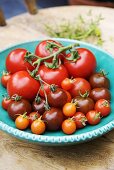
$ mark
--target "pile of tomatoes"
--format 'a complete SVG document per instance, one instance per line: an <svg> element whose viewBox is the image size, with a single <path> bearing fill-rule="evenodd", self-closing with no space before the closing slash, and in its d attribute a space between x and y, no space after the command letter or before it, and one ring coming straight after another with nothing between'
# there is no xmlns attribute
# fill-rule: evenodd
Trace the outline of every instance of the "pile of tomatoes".
<svg viewBox="0 0 114 170"><path fill-rule="evenodd" d="M3 73L1 80L2 85L7 89L8 96L4 97L2 101L2 107L7 111L10 118L14 121L17 128L23 130L27 128L31 129L32 133L37 134L42 134L46 131L55 131L62 130L66 134L73 134L77 129L84 128L87 124L94 125L98 124L102 118L110 114L111 110L110 104L111 96L109 89L110 87L110 82L106 75L103 71L95 72L97 66L96 59L93 53L89 50L85 48L76 48L72 45L65 47L57 41L51 40L44 40L39 43L36 47L34 54L30 53L27 49L20 48L12 50L6 58L6 66L7 72Z"/></svg>

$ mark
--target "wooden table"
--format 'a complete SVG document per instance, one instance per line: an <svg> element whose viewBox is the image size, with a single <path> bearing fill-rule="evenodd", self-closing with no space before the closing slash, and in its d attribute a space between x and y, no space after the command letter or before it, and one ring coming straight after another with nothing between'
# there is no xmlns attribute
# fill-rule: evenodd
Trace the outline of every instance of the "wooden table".
<svg viewBox="0 0 114 170"><path fill-rule="evenodd" d="M81 144L75 146L63 147L51 147L41 146L16 139L3 132L0 132L0 170L60 170L114 170L114 130L107 134L93 141L87 143ZM40 10L38 14L34 16L27 14L23 14L19 16L12 18L7 21L8 25L0 28L0 49L6 48L10 45L21 42L25 41L32 40L39 38L46 38L47 36L45 33L43 25L44 22L48 23L49 22L54 23L55 21L60 22L61 18L66 18L71 19L75 18L79 14L84 14L91 9L95 15L101 13L104 19L100 25L103 33L103 38L105 41L103 48L107 50L114 55L114 41L110 41L110 37L114 36L114 10L106 8L86 7L77 7L74 6L70 7L63 7Z"/></svg>

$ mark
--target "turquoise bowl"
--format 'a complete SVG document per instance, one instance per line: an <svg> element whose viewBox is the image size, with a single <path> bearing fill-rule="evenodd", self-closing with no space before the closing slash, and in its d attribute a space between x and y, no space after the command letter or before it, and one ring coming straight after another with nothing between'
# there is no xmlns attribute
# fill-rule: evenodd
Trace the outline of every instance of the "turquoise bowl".
<svg viewBox="0 0 114 170"><path fill-rule="evenodd" d="M15 137L24 140L28 140L26 141L32 142L43 145L59 145L57 146L64 145L72 145L88 141L101 136L102 135L108 132L114 128L114 82L113 78L114 72L114 59L111 55L99 48L90 44L79 41L64 39L54 39L59 41L65 46L74 43L79 43L81 47L84 47L89 49L93 52L96 57L97 63L97 70L103 69L107 72L109 72L108 78L109 78L111 83L111 87L110 90L112 95L111 104L111 108L112 110L110 115L105 118L103 118L99 124L94 126L92 126L88 125L88 126L80 130L78 130L72 135L65 135L62 131L54 132L46 132L42 135L38 135L32 134L30 130L23 131L16 129L15 124L9 117L6 111L2 109L1 104L0 105L0 128L1 130L6 132ZM25 48L32 52L34 52L36 45L42 40L37 40L35 41L27 42L16 45L6 49L0 52L0 74L5 68L5 62L7 54L12 50L16 48ZM6 93L6 89L0 84L0 104L2 100L2 95Z"/></svg>

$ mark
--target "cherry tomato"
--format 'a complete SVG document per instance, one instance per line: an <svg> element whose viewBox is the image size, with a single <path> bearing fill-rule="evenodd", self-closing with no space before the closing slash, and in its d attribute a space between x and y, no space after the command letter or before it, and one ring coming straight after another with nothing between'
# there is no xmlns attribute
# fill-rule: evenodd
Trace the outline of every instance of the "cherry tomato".
<svg viewBox="0 0 114 170"><path fill-rule="evenodd" d="M50 86L46 84L44 84L42 88L41 86L39 93L41 97L45 97L44 91L44 89L47 95L50 91Z"/></svg>
<svg viewBox="0 0 114 170"><path fill-rule="evenodd" d="M39 135L43 134L45 131L46 127L44 121L39 118L35 120L31 125L31 129L32 133Z"/></svg>
<svg viewBox="0 0 114 170"><path fill-rule="evenodd" d="M69 135L74 133L76 130L76 123L71 119L67 119L63 121L62 126L62 130L64 133Z"/></svg>
<svg viewBox="0 0 114 170"><path fill-rule="evenodd" d="M21 115L25 113L26 111L28 114L31 113L32 107L31 109L31 105L27 100L23 99L22 99L18 101L14 101L9 105L7 110L9 115L11 119L15 120L19 114L20 115Z"/></svg>
<svg viewBox="0 0 114 170"><path fill-rule="evenodd" d="M67 102L71 102L72 98L70 93L67 91L65 91L67 95Z"/></svg>
<svg viewBox="0 0 114 170"><path fill-rule="evenodd" d="M29 124L30 126L33 122L34 121L40 117L40 114L37 112L32 112L28 115L29 119Z"/></svg>
<svg viewBox="0 0 114 170"><path fill-rule="evenodd" d="M61 82L66 78L68 77L68 73L66 69L63 65L60 65L59 68L53 69L49 68L44 65L41 65L39 68L38 73L41 77L41 79L42 79L47 83L51 85L52 84L58 85L60 87L61 86Z"/></svg>
<svg viewBox="0 0 114 170"><path fill-rule="evenodd" d="M73 85L72 89L69 90L70 93L72 97L79 96L81 92L82 95L83 94L88 91L89 93L91 89L91 87L89 83L86 79L80 78L75 78L73 81Z"/></svg>
<svg viewBox="0 0 114 170"><path fill-rule="evenodd" d="M65 116L70 117L74 116L74 115L76 112L76 107L74 103L66 103L63 107L63 113Z"/></svg>
<svg viewBox="0 0 114 170"><path fill-rule="evenodd" d="M71 89L73 85L73 81L71 79L67 78L65 78L61 83L61 87L65 90L70 90Z"/></svg>
<svg viewBox="0 0 114 170"><path fill-rule="evenodd" d="M85 115L81 112L76 112L74 116L73 117L74 120L76 124L76 128L78 129L82 128L86 126L87 119Z"/></svg>
<svg viewBox="0 0 114 170"><path fill-rule="evenodd" d="M39 89L40 85L38 81L37 81L29 75L29 73L25 71L20 71L18 72L17 72L12 76L8 82L7 87L8 94L11 96L15 94L19 94L17 95L21 96L26 99L32 101L35 97Z"/></svg>
<svg viewBox="0 0 114 170"><path fill-rule="evenodd" d="M42 99L38 101L36 100L33 101L32 106L33 111L38 111L40 114L41 116L45 111L45 101L46 100Z"/></svg>
<svg viewBox="0 0 114 170"><path fill-rule="evenodd" d="M62 89L61 88L57 88L54 92L50 91L52 92L48 93L47 97L49 105L53 107L62 107L67 101L67 96L66 92Z"/></svg>
<svg viewBox="0 0 114 170"><path fill-rule="evenodd" d="M3 109L7 110L9 105L13 102L11 98L9 97L4 97L2 101L2 105Z"/></svg>
<svg viewBox="0 0 114 170"><path fill-rule="evenodd" d="M89 111L94 109L94 102L91 98L87 97L84 97L78 96L73 99L76 104L77 108L77 111L80 112L84 113L85 114Z"/></svg>
<svg viewBox="0 0 114 170"><path fill-rule="evenodd" d="M36 47L35 54L40 57L43 58L48 56L52 54L53 53L57 52L59 48L57 48L60 47L62 47L62 43L61 45L58 41L50 40L43 40L45 41L41 41ZM65 52L63 52L59 54L58 57L58 58L63 59L64 56L66 56ZM59 45L58 46L59 47L55 47L56 46L51 45L53 42L55 45ZM48 59L47 62L51 62L52 60L53 59Z"/></svg>
<svg viewBox="0 0 114 170"><path fill-rule="evenodd" d="M61 110L57 108L52 108L54 107L50 108L50 110L45 111L42 117L42 118L46 124L46 126L47 130L51 131L55 131L60 129L61 128L61 124L62 124L64 118L63 114Z"/></svg>
<svg viewBox="0 0 114 170"><path fill-rule="evenodd" d="M4 87L6 88L7 86L7 84L10 78L11 78L11 74L7 72L3 72L3 74L1 78L1 82Z"/></svg>
<svg viewBox="0 0 114 170"><path fill-rule="evenodd" d="M92 88L98 88L102 87L107 88L109 89L110 85L110 81L109 80L103 72L98 72L100 73L94 73L94 74L90 76L89 81L91 85Z"/></svg>
<svg viewBox="0 0 114 170"><path fill-rule="evenodd" d="M96 111L96 110L93 110L89 111L86 115L87 120L90 125L95 125L99 123L101 119L100 114L101 113Z"/></svg>
<svg viewBox="0 0 114 170"><path fill-rule="evenodd" d="M16 127L21 130L22 130L26 129L29 125L29 120L27 116L25 115L20 115L16 118L15 123Z"/></svg>
<svg viewBox="0 0 114 170"><path fill-rule="evenodd" d="M96 110L102 114L100 115L104 117L110 114L111 110L111 109L110 105L108 101L104 99L101 99L97 101L95 105L95 110Z"/></svg>
<svg viewBox="0 0 114 170"><path fill-rule="evenodd" d="M28 70L32 71L34 68L29 62L25 61L25 57L27 53L27 50L26 49L18 48L19 49L15 49L11 51L8 55L6 59L6 67L8 71L8 72L13 73L15 73L19 71L25 70L29 69Z"/></svg>
<svg viewBox="0 0 114 170"><path fill-rule="evenodd" d="M75 78L77 77L86 78L88 77L95 71L96 67L96 59L93 53L87 49L85 48L78 48L77 50L79 58L78 57L77 61L73 62L74 61L69 61L66 59L64 60L64 64L67 69L69 74ZM72 56L71 55L70 52L67 56L68 57Z"/></svg>
<svg viewBox="0 0 114 170"><path fill-rule="evenodd" d="M110 101L111 97L110 91L108 89L104 88L96 88L92 89L92 91L90 93L90 97L95 101L99 100L100 99L105 99L109 101Z"/></svg>

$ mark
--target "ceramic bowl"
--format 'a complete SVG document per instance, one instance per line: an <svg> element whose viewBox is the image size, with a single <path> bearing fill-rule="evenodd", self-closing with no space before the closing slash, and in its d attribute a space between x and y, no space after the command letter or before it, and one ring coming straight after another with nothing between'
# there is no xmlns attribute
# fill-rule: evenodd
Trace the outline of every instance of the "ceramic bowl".
<svg viewBox="0 0 114 170"><path fill-rule="evenodd" d="M21 131L21 130L16 129L15 124L9 117L6 111L2 109L1 104L2 99L2 95L6 93L6 89L0 84L0 128L3 132L4 131L17 138L44 145L72 145L88 141L101 136L102 135L108 132L114 128L114 78L114 60L113 56L101 49L97 47L87 43L79 41L64 39L54 39L60 41L64 46L74 43L79 43L81 47L83 47L87 48L93 52L96 58L97 62L97 68L98 72L101 69L106 70L104 71L109 72L108 77L110 80L111 85L110 89L112 97L111 102L111 110L112 110L110 115L102 119L100 123L98 125L92 126L89 125L82 129L76 131L74 134L70 135L65 135L62 131L54 132L46 132L46 133L42 135L38 135L32 134L30 130ZM25 48L29 50L30 52L34 52L36 45L42 40L37 40L35 41L27 42L16 45L15 45L0 52L0 74L5 68L5 62L7 54L12 50L16 48Z"/></svg>

